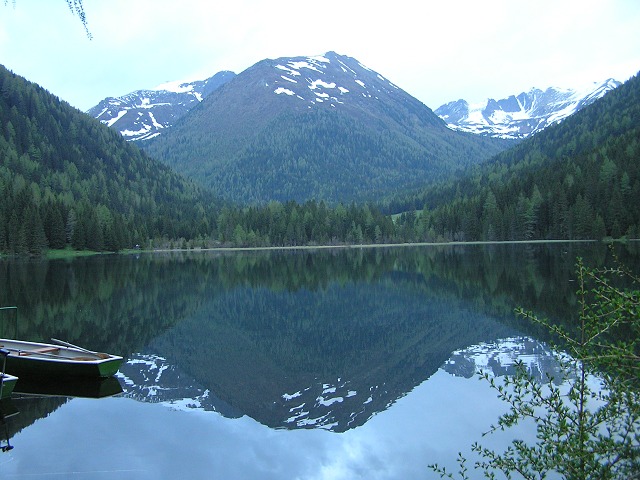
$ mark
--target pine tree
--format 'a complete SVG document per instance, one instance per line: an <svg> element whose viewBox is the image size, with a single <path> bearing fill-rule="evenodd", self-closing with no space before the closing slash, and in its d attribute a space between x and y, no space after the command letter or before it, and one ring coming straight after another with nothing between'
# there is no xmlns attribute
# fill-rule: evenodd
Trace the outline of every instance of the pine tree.
<svg viewBox="0 0 640 480"><path fill-rule="evenodd" d="M34 206L26 211L25 216L26 217L25 222L26 226L25 231L27 245L26 246L28 253L32 255L41 255L47 248L47 241L42 220L38 210Z"/></svg>
<svg viewBox="0 0 640 480"><path fill-rule="evenodd" d="M55 249L64 249L66 245L66 236L62 214L59 206L50 202L47 204L47 208L45 222L45 231L48 242L50 248Z"/></svg>

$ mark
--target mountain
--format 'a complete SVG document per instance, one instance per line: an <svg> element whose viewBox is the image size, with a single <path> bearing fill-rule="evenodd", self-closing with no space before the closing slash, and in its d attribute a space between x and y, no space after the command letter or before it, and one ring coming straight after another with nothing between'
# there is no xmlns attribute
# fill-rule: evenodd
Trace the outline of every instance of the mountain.
<svg viewBox="0 0 640 480"><path fill-rule="evenodd" d="M428 213L416 221L416 214L395 221L400 229L406 220L414 229L417 224L421 233L418 240L427 241L431 239L484 240L589 239L616 238L637 238L640 233L640 209L632 206L640 205L640 164L637 160L640 153L640 77L635 76L614 90L558 124L552 125L481 165L455 180L432 187L401 201L391 202L389 211L415 208L415 204L425 207Z"/></svg>
<svg viewBox="0 0 640 480"><path fill-rule="evenodd" d="M213 196L124 140L121 135L46 91L0 65L0 159L0 252L40 255L47 247L61 249L70 244L76 249L117 250L161 236L195 238L200 232L201 226L212 224L216 216L215 206L219 204Z"/></svg>
<svg viewBox="0 0 640 480"><path fill-rule="evenodd" d="M90 109L87 113L107 125L119 131L125 139L132 141L149 139L161 134L163 130L171 126L182 116L212 92L233 78L235 74L229 71L223 71L205 80L189 82L172 82L161 85L151 90L139 90L117 98L109 97Z"/></svg>
<svg viewBox="0 0 640 480"><path fill-rule="evenodd" d="M534 134L551 125L559 122L600 98L610 91L618 87L621 83L611 78L603 82L593 83L581 89L572 89L548 88L544 91L536 88L500 100L490 99L483 103L472 104L462 99L450 102L434 110L452 129L493 137L515 139L522 139Z"/></svg>
<svg viewBox="0 0 640 480"><path fill-rule="evenodd" d="M235 417L246 415L272 428L321 428L342 432L362 425L379 412L385 410L437 371L450 357L450 353L490 338L506 338L515 334L513 329L490 315L479 314L464 300L442 293L451 287L450 280L428 279L401 272L381 272L395 268L391 257L381 258L379 264L361 271L345 268L343 261L353 257L355 266L363 262L347 253L339 258L323 255L325 261L305 255L294 262L305 287L293 291L282 284L282 277L236 276L240 283L253 278L262 286L225 288L213 281L202 287L211 292L197 309L149 342L142 351L130 355L128 364L120 370L127 395L140 400L169 403L178 408L189 405ZM308 275L311 263L321 270L334 264L346 274L311 287L317 280ZM371 282L353 279L364 275L382 276ZM283 264L276 261L267 263L278 271ZM220 265L216 267L229 278L235 277Z"/></svg>
<svg viewBox="0 0 640 480"><path fill-rule="evenodd" d="M40 255L48 249L62 249L114 251L139 245L145 248L201 248L225 246L254 246L387 242L398 239L392 219L369 205L334 206L313 202L305 204L271 202L258 208L246 209L244 205L224 205L213 193L178 174L166 165L151 158L137 147L140 142L126 142L119 133L78 110L36 85L0 66L0 254Z"/></svg>
<svg viewBox="0 0 640 480"><path fill-rule="evenodd" d="M162 135L142 144L147 151L179 172L196 179L225 197L242 203L315 199L319 200L340 201L375 199L381 194L419 186L485 160L508 146L507 142L453 131L427 107L382 76L352 58L331 52L323 56L266 59L247 69L213 92Z"/></svg>

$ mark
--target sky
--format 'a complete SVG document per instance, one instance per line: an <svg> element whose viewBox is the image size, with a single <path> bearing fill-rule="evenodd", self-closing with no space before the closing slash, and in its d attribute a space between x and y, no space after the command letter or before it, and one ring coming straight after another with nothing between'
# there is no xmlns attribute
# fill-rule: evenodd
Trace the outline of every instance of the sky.
<svg viewBox="0 0 640 480"><path fill-rule="evenodd" d="M384 2L376 0L325 0L314 2L295 0L83 0L91 40L79 19L71 13L65 0L0 0L0 64L40 85L81 110L87 110L107 97L123 95L141 89L150 89L168 81L205 79L224 69L239 73L265 58L323 55L330 50L355 58L433 109L447 102L463 98L473 103L549 86L569 88L611 78L623 81L640 71L640 0L397 0Z"/></svg>

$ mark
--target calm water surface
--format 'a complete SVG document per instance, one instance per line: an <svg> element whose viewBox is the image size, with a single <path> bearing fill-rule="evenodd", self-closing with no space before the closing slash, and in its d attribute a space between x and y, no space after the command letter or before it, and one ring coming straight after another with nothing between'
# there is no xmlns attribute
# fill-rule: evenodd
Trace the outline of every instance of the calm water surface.
<svg viewBox="0 0 640 480"><path fill-rule="evenodd" d="M52 383L21 381L13 398L2 405L0 444L15 447L0 454L0 478L147 479L203 478L224 479L382 479L435 478L426 465L436 462L454 466L458 450L466 452L505 408L486 385L473 375L479 367L496 375L508 374L518 357L537 375L553 369L543 332L515 317L512 310L519 305L561 322L575 318L574 267L577 255L594 267L612 261L606 247L592 244L543 245L474 246L238 253L204 252L107 256L64 261L0 260L0 305L18 305L17 318L5 313L0 320L1 336L35 340L62 339L94 349L123 354L128 359L116 378L101 382ZM617 248L621 258L635 267L638 244ZM482 441L499 446L509 440L505 437ZM519 436L532 437L525 428Z"/></svg>

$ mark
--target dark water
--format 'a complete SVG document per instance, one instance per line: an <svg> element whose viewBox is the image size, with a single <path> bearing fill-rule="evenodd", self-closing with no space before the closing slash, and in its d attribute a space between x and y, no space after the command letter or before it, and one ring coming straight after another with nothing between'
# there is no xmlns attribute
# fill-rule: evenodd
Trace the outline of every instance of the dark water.
<svg viewBox="0 0 640 480"><path fill-rule="evenodd" d="M0 478L159 479L172 478L271 479L434 478L427 465L434 462L451 463L495 421L503 407L490 389L472 375L480 367L499 375L510 372L515 358L523 359L534 373L551 368L544 332L518 319L512 311L518 305L560 322L570 322L576 315L574 268L577 255L594 267L612 261L606 246L591 244L421 247L215 254L207 252L78 258L72 261L0 260L0 305L17 305L17 318L6 312L0 318L0 336L42 341L54 337L97 350L121 354L128 359L116 378L103 382L17 384L20 392L2 406L4 418L0 440L14 449L0 453ZM616 248L623 262L636 266L638 244Z"/></svg>

